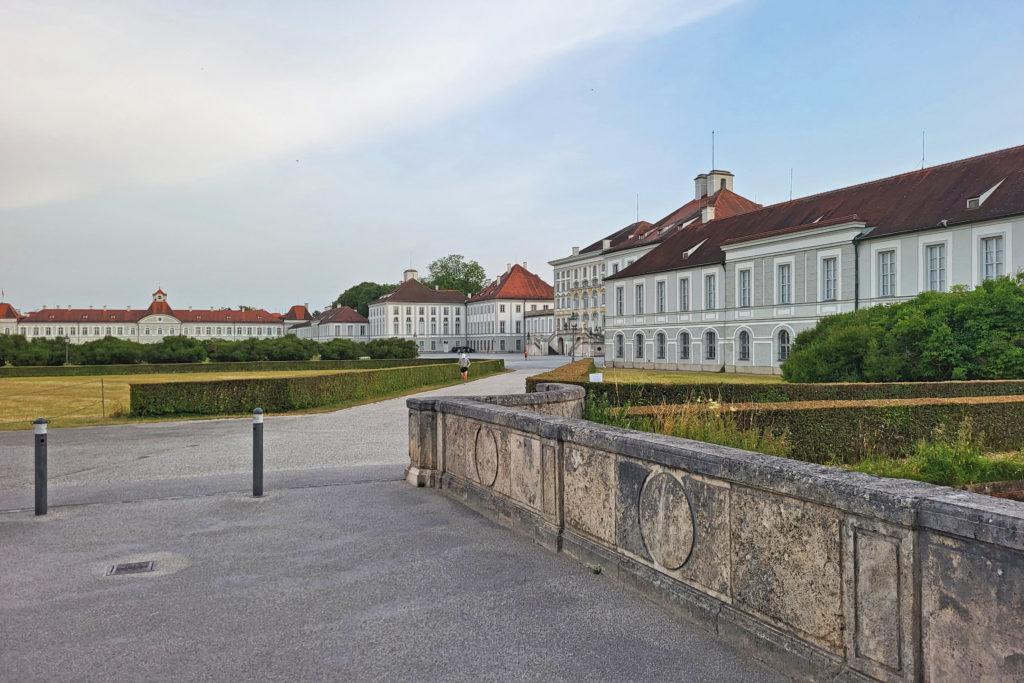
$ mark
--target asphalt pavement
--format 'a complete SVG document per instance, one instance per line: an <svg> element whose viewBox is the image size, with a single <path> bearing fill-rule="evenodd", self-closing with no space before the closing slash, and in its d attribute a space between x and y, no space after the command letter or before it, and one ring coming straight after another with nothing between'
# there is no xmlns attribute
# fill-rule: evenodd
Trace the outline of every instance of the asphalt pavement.
<svg viewBox="0 0 1024 683"><path fill-rule="evenodd" d="M51 510L44 518L31 511L31 433L0 433L0 681L153 679L182 681L503 680L783 680L702 630L672 618L655 605L565 557L548 552L432 490L410 487L401 480L408 445L404 398L323 414L266 419L267 495L259 500L248 495L251 421L240 419L51 430ZM525 377L555 364L555 359L518 360L516 372L429 393L452 395L523 391ZM153 572L108 577L112 565L153 560Z"/></svg>

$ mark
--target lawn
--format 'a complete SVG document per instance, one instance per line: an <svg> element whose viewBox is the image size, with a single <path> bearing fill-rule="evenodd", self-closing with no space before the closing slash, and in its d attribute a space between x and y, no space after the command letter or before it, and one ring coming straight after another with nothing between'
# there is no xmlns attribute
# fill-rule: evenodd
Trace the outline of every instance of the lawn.
<svg viewBox="0 0 1024 683"><path fill-rule="evenodd" d="M128 422L129 384L195 381L210 381L235 379L278 378L311 375L309 370L294 371L152 374L67 377L0 378L0 430L27 429L31 421L38 417L45 417L51 420L50 427L65 427ZM352 370L317 371L319 375L344 373Z"/></svg>
<svg viewBox="0 0 1024 683"><path fill-rule="evenodd" d="M603 381L609 383L643 383L680 384L729 383L736 384L762 384L782 382L782 378L774 375L764 375L721 373L668 371L607 368L597 370L603 373Z"/></svg>

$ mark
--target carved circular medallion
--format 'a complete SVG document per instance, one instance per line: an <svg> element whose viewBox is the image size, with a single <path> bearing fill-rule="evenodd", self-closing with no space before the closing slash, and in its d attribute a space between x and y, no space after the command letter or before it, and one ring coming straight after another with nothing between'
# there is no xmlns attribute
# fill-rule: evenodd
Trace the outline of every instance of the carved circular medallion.
<svg viewBox="0 0 1024 683"><path fill-rule="evenodd" d="M680 482L670 474L662 472L653 474L647 478L640 495L639 506L640 531L646 548L655 562L669 570L679 569L686 563L692 551L694 539L694 523L692 511L685 492Z"/></svg>
<svg viewBox="0 0 1024 683"><path fill-rule="evenodd" d="M496 480L498 468L498 451L496 438L492 430L486 427L481 427L476 433L474 460L478 481L483 485L489 487L493 486Z"/></svg>

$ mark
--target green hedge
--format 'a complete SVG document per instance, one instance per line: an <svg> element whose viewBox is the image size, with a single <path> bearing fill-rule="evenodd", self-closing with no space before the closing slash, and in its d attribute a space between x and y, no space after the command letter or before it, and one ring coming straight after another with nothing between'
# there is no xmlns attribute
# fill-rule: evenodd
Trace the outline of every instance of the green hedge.
<svg viewBox="0 0 1024 683"><path fill-rule="evenodd" d="M830 464L856 462L869 455L905 456L910 453L915 442L929 437L941 426L947 434L954 433L964 418L970 418L977 440L986 450L1003 451L1017 451L1024 447L1024 397L1000 401L990 400L986 397L957 403L921 403L892 405L830 405L802 408L747 407L731 412L740 427L766 429L778 436L785 431L787 440L793 445L793 457L805 461Z"/></svg>
<svg viewBox="0 0 1024 683"><path fill-rule="evenodd" d="M645 405L678 404L699 400L713 400L725 403L773 403L795 401L875 400L924 398L945 398L1024 395L1024 380L1009 380L946 382L803 384L782 383L736 384L711 382L688 384L634 383L591 383L585 380L585 373L580 373L580 379L545 373L527 379L528 391L538 382L562 382L580 385L597 396L601 396L614 405L640 406Z"/></svg>
<svg viewBox="0 0 1024 683"><path fill-rule="evenodd" d="M271 361L147 364L65 366L32 366L0 367L0 378L13 377L74 376L219 372L253 372L307 370L370 369L438 364L438 359L387 359L331 361ZM452 364L457 364L453 356Z"/></svg>
<svg viewBox="0 0 1024 683"><path fill-rule="evenodd" d="M154 384L131 384L130 389L131 414L136 416L201 415L217 415L247 413L257 406L270 413L330 406L373 399L423 387L456 381L460 378L457 362L440 363L434 358L430 364L412 364L404 360L405 367L393 367L332 374L318 374L306 377L177 382ZM474 360L471 372L475 378L504 371L504 360Z"/></svg>

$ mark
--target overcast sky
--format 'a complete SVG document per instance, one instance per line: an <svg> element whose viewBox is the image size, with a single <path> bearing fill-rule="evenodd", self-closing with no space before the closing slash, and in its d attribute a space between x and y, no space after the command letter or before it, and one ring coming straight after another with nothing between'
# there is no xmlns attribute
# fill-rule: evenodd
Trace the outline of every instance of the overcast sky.
<svg viewBox="0 0 1024 683"><path fill-rule="evenodd" d="M716 166L735 173L735 191L764 204L788 199L791 167L796 197L921 167L921 131L926 130L926 162L930 165L1024 143L1024 90L1020 86L1024 2L801 2L664 0L353 2L140 2L0 0L0 290L23 312L49 305L144 307L159 284L175 308L253 305L280 312L295 302L318 308L360 281L396 282L410 264L425 274L429 261L453 252L478 261L494 277L515 260L551 281L550 261L632 222L638 193L640 218L654 221L692 197L694 176L711 168L710 130L716 129Z"/></svg>

